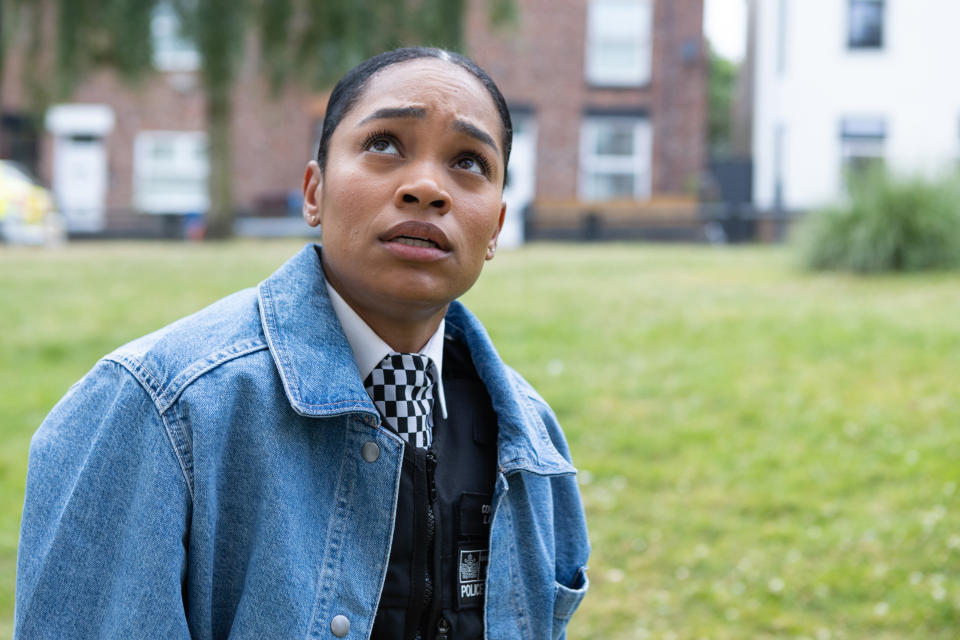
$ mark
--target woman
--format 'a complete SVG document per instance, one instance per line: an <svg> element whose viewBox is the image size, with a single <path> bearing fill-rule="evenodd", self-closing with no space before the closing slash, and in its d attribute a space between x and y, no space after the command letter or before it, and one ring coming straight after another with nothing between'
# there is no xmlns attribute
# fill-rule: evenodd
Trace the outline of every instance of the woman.
<svg viewBox="0 0 960 640"><path fill-rule="evenodd" d="M511 124L503 97L485 72L459 54L419 48L382 53L348 72L331 93L317 160L308 164L304 178L304 216L310 225L322 225L324 247L309 245L254 290L243 291L109 354L56 405L32 441L18 562L15 622L16 637L373 638L558 638L587 588L584 566L589 552L582 507L562 432L549 408L524 380L501 362L479 322L455 300L475 282L485 261L493 258L505 208L501 200L511 140Z"/></svg>

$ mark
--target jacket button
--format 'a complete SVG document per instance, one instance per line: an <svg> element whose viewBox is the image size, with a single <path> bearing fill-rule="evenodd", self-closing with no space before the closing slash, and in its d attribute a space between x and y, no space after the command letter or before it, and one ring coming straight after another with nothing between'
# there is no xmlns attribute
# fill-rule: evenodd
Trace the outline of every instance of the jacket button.
<svg viewBox="0 0 960 640"><path fill-rule="evenodd" d="M331 622L331 631L336 637L341 638L346 636L349 631L350 625L349 619L343 615L336 615Z"/></svg>
<svg viewBox="0 0 960 640"><path fill-rule="evenodd" d="M371 441L364 443L361 449L361 454L364 460L370 463L374 462L379 458L380 452L380 447L374 442Z"/></svg>

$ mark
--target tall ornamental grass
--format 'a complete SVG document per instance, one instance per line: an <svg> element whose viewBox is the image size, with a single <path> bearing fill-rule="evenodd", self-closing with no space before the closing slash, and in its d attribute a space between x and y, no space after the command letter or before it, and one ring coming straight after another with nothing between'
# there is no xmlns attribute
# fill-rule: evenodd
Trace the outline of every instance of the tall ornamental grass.
<svg viewBox="0 0 960 640"><path fill-rule="evenodd" d="M845 202L812 212L799 226L796 239L803 265L814 270L843 270L863 273L957 268L960 264L960 182L954 176L930 180L919 177L898 177L882 170L876 170L850 180L848 197Z"/></svg>

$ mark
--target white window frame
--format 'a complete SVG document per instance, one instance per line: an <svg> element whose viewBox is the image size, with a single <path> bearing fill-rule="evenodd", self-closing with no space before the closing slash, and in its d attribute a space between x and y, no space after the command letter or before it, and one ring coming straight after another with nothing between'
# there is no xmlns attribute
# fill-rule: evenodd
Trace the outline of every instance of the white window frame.
<svg viewBox="0 0 960 640"><path fill-rule="evenodd" d="M653 0L590 0L588 5L585 72L587 83L596 86L625 87L638 87L650 84L652 72L653 38ZM631 62L626 65L610 65L603 52L604 48L619 47L627 51L627 57Z"/></svg>
<svg viewBox="0 0 960 640"><path fill-rule="evenodd" d="M155 6L151 16L151 41L153 52L153 65L156 70L168 72L189 72L198 70L201 62L200 54L194 42L181 35L181 23L173 4L168 1L161 1Z"/></svg>
<svg viewBox="0 0 960 640"><path fill-rule="evenodd" d="M143 213L171 214L204 213L209 207L208 183L209 171L209 159L206 153L207 135L201 131L169 131L154 130L138 132L134 142L133 206ZM157 159L155 152L158 144L168 145L171 151L169 158Z"/></svg>
<svg viewBox="0 0 960 640"><path fill-rule="evenodd" d="M650 198L652 187L652 130L649 118L645 116L589 115L584 118L581 126L579 197L585 201L595 201L625 199L645 200ZM602 128L611 125L632 127L633 133L633 154L622 156L596 153L598 139ZM632 193L611 197L605 197L592 191L592 182L591 177L596 175L629 175L634 177L634 188Z"/></svg>

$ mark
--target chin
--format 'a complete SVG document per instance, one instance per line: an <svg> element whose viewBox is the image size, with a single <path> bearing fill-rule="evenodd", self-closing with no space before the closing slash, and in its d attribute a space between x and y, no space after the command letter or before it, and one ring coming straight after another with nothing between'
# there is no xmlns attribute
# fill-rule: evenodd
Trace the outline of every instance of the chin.
<svg viewBox="0 0 960 640"><path fill-rule="evenodd" d="M394 278L386 277L379 285L383 296L410 304L415 304L419 303L430 306L445 305L458 297L470 287L464 287L465 282L452 282L448 279L438 277L434 274L414 274L406 273Z"/></svg>
<svg viewBox="0 0 960 640"><path fill-rule="evenodd" d="M447 305L459 295L443 288L438 287L400 286L384 293L385 298L389 298L404 306L433 308Z"/></svg>

